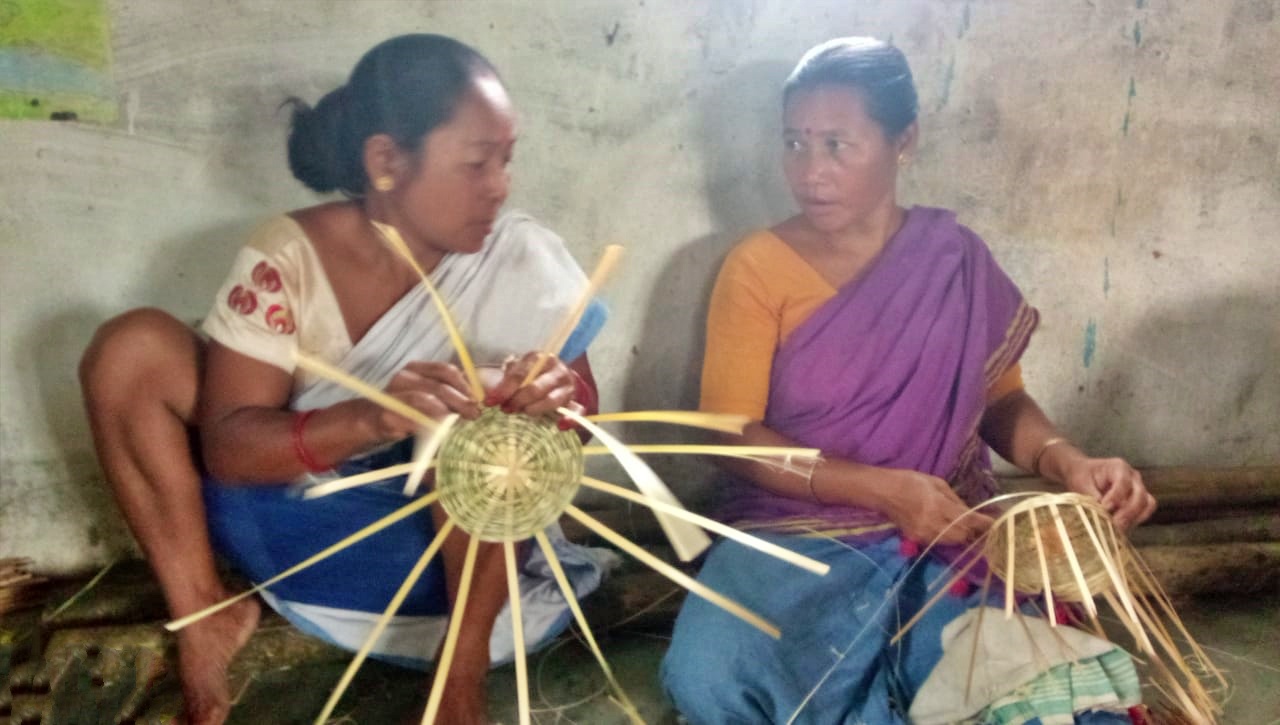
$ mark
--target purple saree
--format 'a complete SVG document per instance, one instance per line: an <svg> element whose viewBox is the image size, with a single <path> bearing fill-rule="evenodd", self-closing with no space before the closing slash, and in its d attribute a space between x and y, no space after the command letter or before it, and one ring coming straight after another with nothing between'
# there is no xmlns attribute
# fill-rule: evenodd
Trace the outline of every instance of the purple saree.
<svg viewBox="0 0 1280 725"><path fill-rule="evenodd" d="M1039 319L978 236L958 223L951 211L916 206L908 211L903 225L863 275L843 288L787 338L775 355L765 425L807 446L820 448L824 454L881 467L912 469L944 478L972 505L991 496L995 490L988 452L977 434L989 387L1019 359ZM734 486L721 515L741 526L791 533L814 531L862 541L875 541L893 532L884 515L868 509L822 505L775 495L745 483Z"/></svg>

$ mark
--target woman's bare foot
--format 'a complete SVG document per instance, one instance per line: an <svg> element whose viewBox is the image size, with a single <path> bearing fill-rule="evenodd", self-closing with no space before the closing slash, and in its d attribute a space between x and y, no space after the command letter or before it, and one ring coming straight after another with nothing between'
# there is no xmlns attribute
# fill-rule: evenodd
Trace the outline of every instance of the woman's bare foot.
<svg viewBox="0 0 1280 725"><path fill-rule="evenodd" d="M260 605L250 597L218 613L184 628L178 634L179 673L182 683L188 725L221 725L228 717L232 705L227 676L228 667L236 654L247 643L257 626L260 614Z"/></svg>

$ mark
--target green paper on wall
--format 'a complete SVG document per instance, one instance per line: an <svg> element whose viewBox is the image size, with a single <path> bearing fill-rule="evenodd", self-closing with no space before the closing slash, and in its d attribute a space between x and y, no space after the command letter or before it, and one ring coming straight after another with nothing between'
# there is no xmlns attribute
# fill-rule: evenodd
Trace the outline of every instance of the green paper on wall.
<svg viewBox="0 0 1280 725"><path fill-rule="evenodd" d="M118 117L118 105L111 72L111 50L106 0L0 0L0 118L112 122Z"/></svg>

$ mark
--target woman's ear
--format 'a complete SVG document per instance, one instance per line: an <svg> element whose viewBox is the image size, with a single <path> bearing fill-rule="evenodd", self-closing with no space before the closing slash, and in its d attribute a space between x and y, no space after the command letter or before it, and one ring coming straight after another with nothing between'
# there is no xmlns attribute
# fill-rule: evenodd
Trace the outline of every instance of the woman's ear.
<svg viewBox="0 0 1280 725"><path fill-rule="evenodd" d="M363 163L369 186L379 192L389 192L406 181L405 173L404 153L396 142L388 134L375 134L365 140L363 148Z"/></svg>
<svg viewBox="0 0 1280 725"><path fill-rule="evenodd" d="M898 136L895 142L896 150L899 158L909 159L914 157L917 149L919 131L918 122L914 120L909 126L904 129Z"/></svg>

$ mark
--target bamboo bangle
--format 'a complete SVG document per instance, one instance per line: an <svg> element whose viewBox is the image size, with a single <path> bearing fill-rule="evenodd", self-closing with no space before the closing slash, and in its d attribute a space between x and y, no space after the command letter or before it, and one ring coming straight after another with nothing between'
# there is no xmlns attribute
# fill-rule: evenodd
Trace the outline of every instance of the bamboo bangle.
<svg viewBox="0 0 1280 725"><path fill-rule="evenodd" d="M317 410L314 409L295 413L292 425L291 436L295 454L306 470L311 473L319 473L331 470L330 466L323 465L314 457L306 446L303 437L304 428L307 421Z"/></svg>
<svg viewBox="0 0 1280 725"><path fill-rule="evenodd" d="M1055 445L1070 442L1064 437L1051 437L1043 443L1037 451L1032 460L1030 470L1034 475L1041 476L1039 465L1042 457L1049 448Z"/></svg>
<svg viewBox="0 0 1280 725"><path fill-rule="evenodd" d="M813 502L819 505L827 505L819 499L816 493L814 478L815 471L822 460L820 457L815 457L811 465L807 475L807 486L810 497Z"/></svg>

